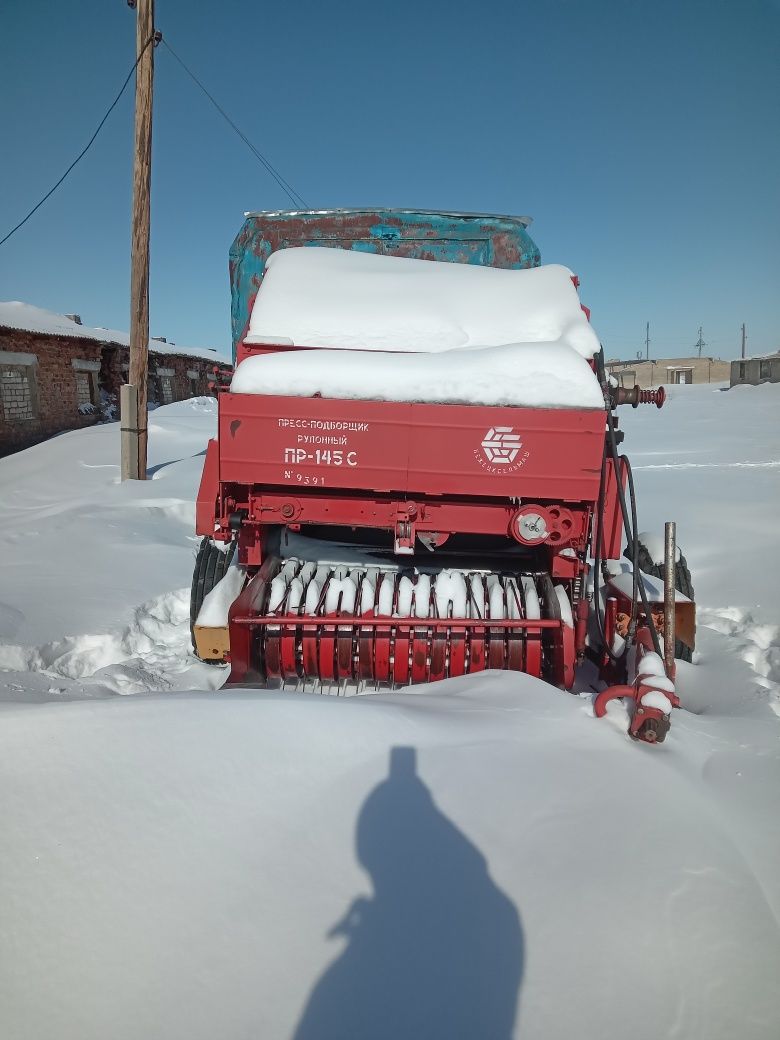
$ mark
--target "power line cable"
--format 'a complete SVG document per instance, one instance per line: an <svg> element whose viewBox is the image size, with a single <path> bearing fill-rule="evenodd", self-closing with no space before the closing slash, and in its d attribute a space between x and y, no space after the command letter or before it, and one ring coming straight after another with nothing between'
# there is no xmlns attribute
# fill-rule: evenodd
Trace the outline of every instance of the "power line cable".
<svg viewBox="0 0 780 1040"><path fill-rule="evenodd" d="M197 77L188 67L168 43L164 37L162 42L178 63L247 146L266 170L271 175L286 194L296 208L310 208L305 200L254 145L238 127Z"/></svg>
<svg viewBox="0 0 780 1040"><path fill-rule="evenodd" d="M153 33L146 42L124 81L120 90L111 104L85 147L54 185L15 227L10 230L0 241L0 247L31 218L33 214L49 199L91 147L109 116L121 98L143 55L154 39Z"/></svg>

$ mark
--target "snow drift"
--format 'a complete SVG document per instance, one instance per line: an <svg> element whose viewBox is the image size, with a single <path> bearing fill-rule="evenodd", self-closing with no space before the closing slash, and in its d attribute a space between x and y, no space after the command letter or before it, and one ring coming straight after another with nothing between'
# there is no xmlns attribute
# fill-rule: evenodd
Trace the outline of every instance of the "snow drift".
<svg viewBox="0 0 780 1040"><path fill-rule="evenodd" d="M186 593L197 547L191 519L207 439L215 433L215 401L205 399L159 408L150 423L150 481L119 484L119 424L81 429L0 461L0 802L4 854L0 859L0 1000L3 1040L210 1039L440 1036L497 1037L599 1040L768 1040L780 1035L779 720L772 710L780 688L777 530L780 386L721 391L707 386L675 387L663 412L625 410L626 448L634 463L642 530L659 531L672 518L696 583L699 623L695 664L679 666L677 688L684 703L662 748L639 747L627 739L625 708L615 702L605 720L592 719L588 671L574 697L522 675L486 673L393 695L342 698L249 691L193 693L225 675L189 655ZM115 690L147 695L84 701Z"/></svg>
<svg viewBox="0 0 780 1040"><path fill-rule="evenodd" d="M696 728L678 725L663 749L637 748L619 728L624 720L592 720L586 703L525 676L492 673L395 695L346 699L242 691L213 696L191 694L6 710L0 730L0 806L8 855L0 868L5 963L0 985L6 1039L133 1040L143 1036L188 1040L371 1038L583 1037L587 1040L625 1040L627 1021L637 1039L769 1040L780 1027L776 982L780 964L780 930L765 891L775 841L767 835L763 862L740 812L776 774L747 748L719 746L717 719L696 719ZM742 745L754 741L768 720L756 717L742 728Z"/></svg>

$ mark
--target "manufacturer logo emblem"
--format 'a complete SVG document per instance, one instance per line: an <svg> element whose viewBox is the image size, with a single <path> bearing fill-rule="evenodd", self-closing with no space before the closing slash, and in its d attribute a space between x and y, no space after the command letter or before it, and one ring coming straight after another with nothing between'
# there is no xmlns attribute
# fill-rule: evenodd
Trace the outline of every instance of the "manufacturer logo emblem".
<svg viewBox="0 0 780 1040"><path fill-rule="evenodd" d="M513 427L497 426L489 429L481 443L482 448L489 463L496 466L511 465L515 460L522 445L520 434L514 433Z"/></svg>
<svg viewBox="0 0 780 1040"><path fill-rule="evenodd" d="M488 474L505 476L515 472L526 463L530 456L529 451L523 451L521 435L515 432L513 427L503 426L490 427L480 443L481 450L476 447L473 452L476 463Z"/></svg>

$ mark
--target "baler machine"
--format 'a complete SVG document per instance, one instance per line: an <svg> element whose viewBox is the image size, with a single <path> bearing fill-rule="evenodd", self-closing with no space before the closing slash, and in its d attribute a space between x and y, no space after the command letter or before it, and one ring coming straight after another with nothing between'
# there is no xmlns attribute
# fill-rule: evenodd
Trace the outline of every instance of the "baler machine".
<svg viewBox="0 0 780 1040"><path fill-rule="evenodd" d="M293 685L312 683L337 689L354 682L397 687L498 668L524 672L571 690L577 666L588 652L609 684L596 699L597 716L614 696L632 703L631 734L652 743L664 739L674 704L673 665L661 666L664 605L638 573L636 523L629 463L618 453L617 405L662 404L664 392L617 388L607 379L600 355L591 363L603 391L604 409L513 407L219 392L218 439L209 441L197 504L197 532L204 536L193 582L193 639L202 660L231 663L228 684ZM268 256L276 249L299 244L389 252L439 262L481 263L511 268L538 266L539 256L523 219L385 211L337 211L327 214L260 214L248 218L231 255L237 360L292 350L305 366L307 348L281 342L246 343L249 314ZM198 624L199 606L233 562L242 568L245 584L230 606L227 628ZM619 559L625 531L635 568L633 587L607 585L604 607L598 589L604 561ZM688 617L682 628L692 643L692 623Z"/></svg>

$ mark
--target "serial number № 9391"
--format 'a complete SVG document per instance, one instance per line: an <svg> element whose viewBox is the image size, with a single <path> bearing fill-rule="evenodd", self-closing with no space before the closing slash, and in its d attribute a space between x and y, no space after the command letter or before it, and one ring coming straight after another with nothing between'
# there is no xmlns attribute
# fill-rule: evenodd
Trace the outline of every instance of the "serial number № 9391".
<svg viewBox="0 0 780 1040"><path fill-rule="evenodd" d="M308 453L304 448L291 448L284 448L284 464L294 464L298 465L308 462L315 465L336 466L346 465L352 467L358 466L357 451L342 452L342 450L318 449Z"/></svg>

